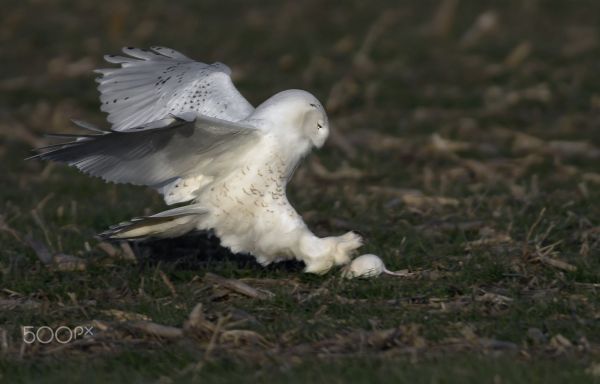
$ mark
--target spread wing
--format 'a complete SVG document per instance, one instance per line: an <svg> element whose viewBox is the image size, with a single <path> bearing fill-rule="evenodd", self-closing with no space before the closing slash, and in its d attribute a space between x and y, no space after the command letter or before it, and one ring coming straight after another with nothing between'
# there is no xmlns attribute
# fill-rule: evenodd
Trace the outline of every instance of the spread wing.
<svg viewBox="0 0 600 384"><path fill-rule="evenodd" d="M161 47L153 47L149 50L127 47L122 50L127 56L106 55L105 60L111 63L121 64L120 68L100 69L95 71L104 75L98 79L102 112L107 112L113 130L121 131L164 118L171 114L191 112L230 121L240 121L253 112L254 108L239 92L234 86L230 77L231 70L222 63L207 64L195 61L172 49Z"/></svg>
<svg viewBox="0 0 600 384"><path fill-rule="evenodd" d="M76 140L39 149L43 152L33 157L63 162L75 167L88 174L102 178L107 181L151 186L160 190L180 180L202 176L213 178L240 166L241 157L246 151L251 149L260 137L260 133L252 127L232 122L206 117L194 117L192 121L179 118L169 118L125 131L103 131L88 135L63 135Z"/></svg>

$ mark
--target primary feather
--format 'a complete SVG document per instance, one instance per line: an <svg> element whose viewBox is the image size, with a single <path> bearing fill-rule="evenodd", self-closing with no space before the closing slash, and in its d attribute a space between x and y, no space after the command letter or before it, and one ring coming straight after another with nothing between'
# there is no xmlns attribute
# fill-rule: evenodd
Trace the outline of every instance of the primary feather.
<svg viewBox="0 0 600 384"><path fill-rule="evenodd" d="M85 173L112 182L156 187L176 178L184 178L201 174L213 176L237 165L232 161L224 161L229 154L250 144L258 139L257 131L252 127L205 117L199 117L190 122L174 118L169 118L157 121L152 127L142 126L123 131L112 130L94 135L84 135L76 136L76 140L62 145L38 156L47 159L66 163L79 169Z"/></svg>

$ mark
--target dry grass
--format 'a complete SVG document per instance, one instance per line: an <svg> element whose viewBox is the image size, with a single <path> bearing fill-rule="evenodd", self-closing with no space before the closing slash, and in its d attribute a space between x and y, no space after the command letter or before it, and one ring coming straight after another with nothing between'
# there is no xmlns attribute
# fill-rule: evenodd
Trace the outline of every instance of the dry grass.
<svg viewBox="0 0 600 384"><path fill-rule="evenodd" d="M85 381L186 382L195 378L210 381L276 381L515 382L588 382L600 374L600 301L600 147L599 6L594 2L527 1L491 2L447 0L438 2L269 2L256 7L190 2L166 5L156 2L14 2L1 17L0 50L3 60L0 101L0 382L33 382L42 374L47 382ZM238 86L254 105L280 90L294 87L311 90L327 105L334 131L326 147L308 159L297 173L288 193L311 227L324 236L357 229L368 241L363 251L379 254L390 269L405 271L405 277L343 282L337 272L321 277L303 275L297 262L262 268L249 257L231 255L211 236L195 235L175 240L117 244L99 243L92 237L110 224L162 209L160 197L142 188L108 185L56 165L23 161L31 148L46 143L43 133L70 130L69 118L102 122L90 71L101 64L101 56L123 45L167 45L206 61L220 60L232 66ZM94 335L69 343L23 344L21 326L94 326Z"/></svg>

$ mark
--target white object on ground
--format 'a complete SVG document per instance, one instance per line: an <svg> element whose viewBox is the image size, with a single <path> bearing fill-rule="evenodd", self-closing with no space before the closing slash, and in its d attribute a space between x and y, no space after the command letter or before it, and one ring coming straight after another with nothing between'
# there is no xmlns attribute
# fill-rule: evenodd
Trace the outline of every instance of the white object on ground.
<svg viewBox="0 0 600 384"><path fill-rule="evenodd" d="M373 254L365 254L356 258L342 270L342 276L347 279L358 278L370 278L379 276L383 273L394 276L405 276L405 274L387 270L382 260L377 256Z"/></svg>

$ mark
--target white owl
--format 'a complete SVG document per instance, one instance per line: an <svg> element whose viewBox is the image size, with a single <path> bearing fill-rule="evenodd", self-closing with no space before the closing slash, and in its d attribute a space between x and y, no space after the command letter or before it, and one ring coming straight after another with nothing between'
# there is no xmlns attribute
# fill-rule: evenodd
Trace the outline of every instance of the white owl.
<svg viewBox="0 0 600 384"><path fill-rule="evenodd" d="M100 177L107 181L149 186L160 192L167 204L188 203L172 209L115 226L101 235L115 239L135 239L151 237L176 237L193 230L213 230L223 245L233 251L253 254L262 265L286 259L296 259L305 262L307 272L322 274L334 266L349 263L351 254L362 244L361 238L352 232L336 237L319 238L312 233L286 198L286 186L299 162L314 147L321 148L329 134L328 118L320 102L310 93L300 90L289 90L278 93L255 108L238 92L231 81L229 68L220 63L210 65L194 61L180 53L166 48L154 47L149 50L126 48L122 51L129 56L105 56L108 62L120 64L118 68L97 70L104 76L98 79L103 111L107 112L112 127L111 131L102 131L83 123L78 124L95 132L88 135L68 135L73 141L46 147L36 157L67 163L90 175Z"/></svg>

